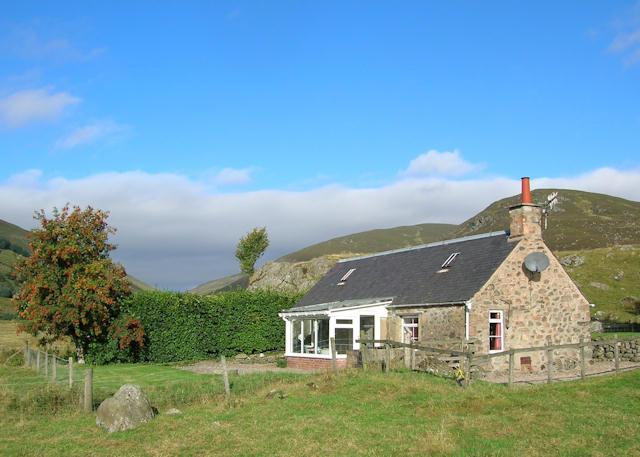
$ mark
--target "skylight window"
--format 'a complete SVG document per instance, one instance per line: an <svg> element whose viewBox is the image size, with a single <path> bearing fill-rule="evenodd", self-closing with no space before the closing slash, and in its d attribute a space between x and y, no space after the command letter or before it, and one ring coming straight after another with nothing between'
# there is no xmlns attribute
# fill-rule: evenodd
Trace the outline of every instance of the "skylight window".
<svg viewBox="0 0 640 457"><path fill-rule="evenodd" d="M351 268L353 269L348 270L346 274L344 274L338 283L338 285L343 285L346 281L356 269L355 268Z"/></svg>
<svg viewBox="0 0 640 457"><path fill-rule="evenodd" d="M442 265L441 267L442 269L446 269L449 268L460 253L458 252L454 252L448 257Z"/></svg>

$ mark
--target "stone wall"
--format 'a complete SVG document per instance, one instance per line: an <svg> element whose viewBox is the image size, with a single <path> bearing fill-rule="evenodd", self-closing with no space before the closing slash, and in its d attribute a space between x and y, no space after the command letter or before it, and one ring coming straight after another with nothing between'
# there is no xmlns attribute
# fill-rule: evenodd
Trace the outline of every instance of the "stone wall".
<svg viewBox="0 0 640 457"><path fill-rule="evenodd" d="M306 370L331 370L331 359L316 358L308 357L297 357L287 356L287 367ZM336 364L339 369L347 368L348 364L347 359L342 358L336 360Z"/></svg>
<svg viewBox="0 0 640 457"><path fill-rule="evenodd" d="M640 339L621 341L619 344L619 359L623 361L640 362ZM614 344L609 341L601 341L594 344L593 349L592 359L598 361L614 361Z"/></svg>
<svg viewBox="0 0 640 457"><path fill-rule="evenodd" d="M540 238L530 237L511 241L519 243L486 284L472 299L470 317L470 337L478 339L477 353L487 353L489 349L489 310L499 310L503 312L504 320L504 349L543 346L549 343L554 344L578 343L582 337L586 341L590 339L590 319L588 302L583 296L551 252ZM527 254L538 251L544 253L550 260L550 266L542 273L532 274L524 269L523 262ZM576 357L576 351L557 351L557 363L568 366L573 364L570 360ZM535 370L543 369L545 362L544 351L531 353L531 367ZM502 368L508 362L506 357L493 361L494 368ZM520 368L520 360L516 357L516 369Z"/></svg>
<svg viewBox="0 0 640 457"><path fill-rule="evenodd" d="M389 320L395 328L389 333L395 336L394 341L403 341L402 334L402 317L409 315L418 315L418 320L419 330L418 334L420 342L437 340L462 339L465 337L465 309L463 305L449 305L447 306L436 306L409 308L404 308L392 311L394 317Z"/></svg>

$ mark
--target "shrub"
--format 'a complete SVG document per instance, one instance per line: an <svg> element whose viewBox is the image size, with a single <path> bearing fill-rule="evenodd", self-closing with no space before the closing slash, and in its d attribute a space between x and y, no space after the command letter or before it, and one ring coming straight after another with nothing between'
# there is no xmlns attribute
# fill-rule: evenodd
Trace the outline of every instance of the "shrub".
<svg viewBox="0 0 640 457"><path fill-rule="evenodd" d="M111 339L105 343L95 344L90 348L88 359L94 363L124 362L131 361L170 362L211 358L223 354L229 356L239 353L250 354L282 349L284 345L284 323L278 315L280 311L293 305L300 296L270 291L243 291L227 292L211 296L202 296L186 293L151 291L136 293L123 303L122 312L140 321L144 331L144 344L136 353L120 350L115 339Z"/></svg>

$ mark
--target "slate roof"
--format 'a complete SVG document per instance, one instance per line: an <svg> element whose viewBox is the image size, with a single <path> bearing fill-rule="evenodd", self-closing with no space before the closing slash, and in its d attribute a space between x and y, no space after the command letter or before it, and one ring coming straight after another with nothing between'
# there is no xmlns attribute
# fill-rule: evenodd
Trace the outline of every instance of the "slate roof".
<svg viewBox="0 0 640 457"><path fill-rule="evenodd" d="M423 246L392 251L341 261L326 274L289 312L336 308L346 301L373 299L377 297L393 297L392 306L455 303L463 303L471 298L487 281L493 273L502 263L517 243L508 241L507 232L493 232L486 234L429 244ZM443 263L454 252L460 252L446 272L439 272ZM342 277L352 268L356 269L342 285L338 285Z"/></svg>

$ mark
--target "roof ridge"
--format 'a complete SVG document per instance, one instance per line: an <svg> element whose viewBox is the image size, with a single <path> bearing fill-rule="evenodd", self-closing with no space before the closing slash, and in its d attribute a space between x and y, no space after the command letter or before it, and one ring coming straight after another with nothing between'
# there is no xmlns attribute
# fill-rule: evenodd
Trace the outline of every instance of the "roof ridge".
<svg viewBox="0 0 640 457"><path fill-rule="evenodd" d="M481 234L468 236L452 239L439 241L416 246L385 251L366 255L343 259L339 260L338 263L342 263L352 261L381 256L391 254L410 251L432 247L447 245L467 241L491 237L495 236L506 235L507 231L501 230L503 231L497 231Z"/></svg>

